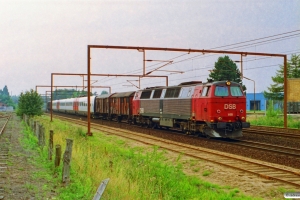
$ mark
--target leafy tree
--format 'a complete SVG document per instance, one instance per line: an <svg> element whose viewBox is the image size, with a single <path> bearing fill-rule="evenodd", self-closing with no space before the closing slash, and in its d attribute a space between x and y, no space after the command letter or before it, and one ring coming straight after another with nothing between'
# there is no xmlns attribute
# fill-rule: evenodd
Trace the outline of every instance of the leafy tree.
<svg viewBox="0 0 300 200"><path fill-rule="evenodd" d="M18 107L16 112L18 116L22 116L24 114L31 116L40 115L43 113L42 109L44 104L41 96L37 92L32 89L30 91L26 91L25 94L22 92L19 98L19 100Z"/></svg>
<svg viewBox="0 0 300 200"><path fill-rule="evenodd" d="M2 95L8 96L9 97L10 96L8 90L7 86L5 85L4 89L3 87Z"/></svg>
<svg viewBox="0 0 300 200"><path fill-rule="evenodd" d="M239 83L242 85L244 92L246 89L245 85L242 84L241 75L241 73L238 68L235 62L233 62L227 55L223 57L219 57L217 62L215 62L215 64L214 69L210 72L208 80L217 81L231 81Z"/></svg>
<svg viewBox="0 0 300 200"><path fill-rule="evenodd" d="M108 94L108 92L104 90L101 92L101 95L106 94Z"/></svg>
<svg viewBox="0 0 300 200"><path fill-rule="evenodd" d="M14 109L16 105L15 104L11 98L8 91L8 88L5 84L5 88L4 86L3 90L0 90L0 102L1 102L7 105L8 106L12 106Z"/></svg>
<svg viewBox="0 0 300 200"><path fill-rule="evenodd" d="M276 75L272 77L272 82L273 80L274 84L271 84L270 87L268 87L269 92L265 91L264 92L265 99L266 98L272 100L278 100L282 101L284 97L283 91L284 92L283 88L284 80L284 65L280 65L279 70L277 70ZM287 61L287 78L300 78L300 55L295 55L294 53L291 57L291 59Z"/></svg>
<svg viewBox="0 0 300 200"><path fill-rule="evenodd" d="M60 89L53 91L52 96L53 100L64 99L78 97L87 96L87 91L82 90L82 91L77 90L73 89ZM92 93L91 94L92 96Z"/></svg>

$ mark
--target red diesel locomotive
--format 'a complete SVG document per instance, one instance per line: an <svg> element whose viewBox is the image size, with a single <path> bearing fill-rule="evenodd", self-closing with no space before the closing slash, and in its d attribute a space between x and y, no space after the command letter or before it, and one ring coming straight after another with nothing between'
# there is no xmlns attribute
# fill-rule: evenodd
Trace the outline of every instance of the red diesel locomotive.
<svg viewBox="0 0 300 200"><path fill-rule="evenodd" d="M209 137L238 138L242 136L242 128L250 128L250 123L246 122L246 98L241 88L240 84L228 81L223 81L203 83L199 81L193 81L179 84L181 85L168 87L153 87L135 91L101 95L96 97L91 97L92 106L91 115L96 117L120 121L126 121L133 124L138 124L154 128L178 128L188 134L200 134ZM67 110L61 109L55 111L66 112L71 112ZM57 100L52 103L56 105L58 101L68 101L68 100ZM71 104L73 100L71 98L67 104ZM87 105L85 102L83 105Z"/></svg>

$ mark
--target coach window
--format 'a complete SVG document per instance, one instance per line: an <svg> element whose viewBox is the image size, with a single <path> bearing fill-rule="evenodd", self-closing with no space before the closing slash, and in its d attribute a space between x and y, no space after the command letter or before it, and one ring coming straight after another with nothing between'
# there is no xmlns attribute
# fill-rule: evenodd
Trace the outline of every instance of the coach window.
<svg viewBox="0 0 300 200"><path fill-rule="evenodd" d="M215 91L215 96L228 96L229 95L228 92L228 87L226 86L216 86Z"/></svg>

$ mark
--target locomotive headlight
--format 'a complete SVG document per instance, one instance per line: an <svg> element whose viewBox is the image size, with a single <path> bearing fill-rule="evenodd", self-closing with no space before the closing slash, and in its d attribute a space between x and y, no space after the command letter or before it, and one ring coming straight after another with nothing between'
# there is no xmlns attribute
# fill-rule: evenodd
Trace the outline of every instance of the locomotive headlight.
<svg viewBox="0 0 300 200"><path fill-rule="evenodd" d="M222 117L218 117L218 120L221 121L222 119Z"/></svg>
<svg viewBox="0 0 300 200"><path fill-rule="evenodd" d="M245 117L241 117L241 120L244 121L245 121Z"/></svg>
<svg viewBox="0 0 300 200"><path fill-rule="evenodd" d="M226 85L229 86L231 85L231 82L230 81L226 81Z"/></svg>
<svg viewBox="0 0 300 200"><path fill-rule="evenodd" d="M242 110L241 108L240 113L243 113L243 109Z"/></svg>
<svg viewBox="0 0 300 200"><path fill-rule="evenodd" d="M219 114L222 112L218 109L216 112Z"/></svg>

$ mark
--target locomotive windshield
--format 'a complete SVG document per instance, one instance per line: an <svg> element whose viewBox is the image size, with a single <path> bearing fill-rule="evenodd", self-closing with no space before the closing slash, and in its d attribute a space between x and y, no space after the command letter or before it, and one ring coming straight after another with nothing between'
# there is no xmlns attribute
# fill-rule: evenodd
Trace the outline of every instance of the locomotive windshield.
<svg viewBox="0 0 300 200"><path fill-rule="evenodd" d="M215 91L215 96L229 96L229 94L228 87L226 86L216 86ZM240 87L236 86L230 86L230 90L231 96L243 96L243 94Z"/></svg>
<svg viewBox="0 0 300 200"><path fill-rule="evenodd" d="M243 94L240 87L236 86L231 86L230 89L231 95L234 96L243 96Z"/></svg>
<svg viewBox="0 0 300 200"><path fill-rule="evenodd" d="M215 92L215 96L228 96L229 94L228 95L228 90L227 86L216 86Z"/></svg>

